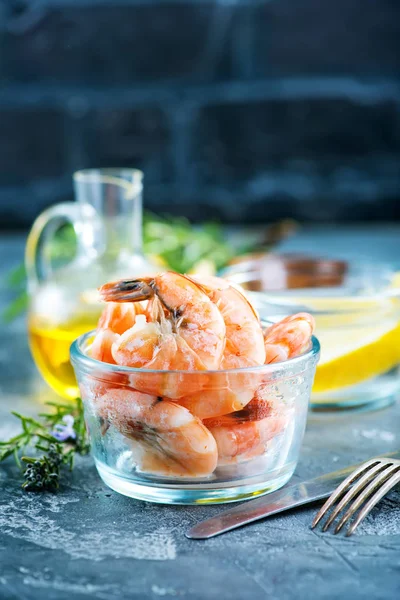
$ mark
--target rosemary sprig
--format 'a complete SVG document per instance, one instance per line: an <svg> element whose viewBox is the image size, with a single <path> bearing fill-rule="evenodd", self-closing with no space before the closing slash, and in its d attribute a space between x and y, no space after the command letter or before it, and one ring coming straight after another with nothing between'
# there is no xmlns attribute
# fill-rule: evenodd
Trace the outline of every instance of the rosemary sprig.
<svg viewBox="0 0 400 600"><path fill-rule="evenodd" d="M51 407L51 412L41 413L36 419L22 415L16 412L11 413L21 422L21 432L8 440L0 442L0 462L13 455L19 468L23 471L24 481L22 486L25 491L56 491L59 486L59 481L62 467L73 468L75 454L83 455L89 453L89 444L84 419L82 401L78 398L75 404L46 403ZM34 450L34 456L20 456L28 448Z"/></svg>

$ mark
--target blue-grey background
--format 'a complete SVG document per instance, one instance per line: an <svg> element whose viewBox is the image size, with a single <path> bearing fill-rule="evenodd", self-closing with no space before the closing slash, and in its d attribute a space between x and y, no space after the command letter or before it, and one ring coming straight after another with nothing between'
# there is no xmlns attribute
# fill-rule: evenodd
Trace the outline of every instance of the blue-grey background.
<svg viewBox="0 0 400 600"><path fill-rule="evenodd" d="M51 203L72 198L71 173L78 168L101 166L136 166L146 171L146 206L154 211L184 214L195 220L218 218L229 223L269 221L288 216L304 221L399 220L400 214L400 1L394 0L81 0L0 0L0 226L26 228L40 211Z"/></svg>

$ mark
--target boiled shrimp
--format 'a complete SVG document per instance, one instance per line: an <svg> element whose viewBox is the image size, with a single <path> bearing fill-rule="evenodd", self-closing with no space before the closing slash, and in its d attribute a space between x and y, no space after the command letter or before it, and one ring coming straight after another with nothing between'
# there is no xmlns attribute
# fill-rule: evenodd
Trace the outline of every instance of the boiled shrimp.
<svg viewBox="0 0 400 600"><path fill-rule="evenodd" d="M163 348L164 339L174 335L179 351L178 356L166 352L167 359L164 369L180 370L182 354L187 353L189 363L193 362L194 369L218 369L225 346L225 324L218 309L198 285L185 276L172 272L167 272L154 277L134 280L123 280L101 286L100 293L104 301L135 302L157 297L158 302L153 300L153 323L142 323L139 335L146 336L146 327L149 327L149 337L152 341L149 346L145 344L145 355L142 356L141 346L137 342L136 331L132 331L135 343L130 344L129 332L125 332L121 345L116 345L112 353L117 363L135 367L153 368L153 360L157 362L157 355ZM151 357L148 348L152 346L153 350Z"/></svg>
<svg viewBox="0 0 400 600"><path fill-rule="evenodd" d="M132 387L143 392L174 399L182 397L188 392L201 389L202 379L195 377L180 377L175 373L159 373L147 378L144 370L149 369L163 371L202 371L210 369L218 369L224 350L226 329L221 313L199 286L187 277L169 271L154 277L137 280L125 280L103 286L100 291L103 299L120 302L133 302L149 299L148 315L138 315L134 326L125 332L112 346L112 356L117 364L144 369L141 373L132 374Z"/></svg>
<svg viewBox="0 0 400 600"><path fill-rule="evenodd" d="M222 278L207 276L192 278L200 284L210 299L219 309L226 327L226 343L220 369L234 369L262 365L265 361L265 350L262 329L258 315L251 303L241 291Z"/></svg>
<svg viewBox="0 0 400 600"><path fill-rule="evenodd" d="M111 352L111 348L114 342L118 340L119 336L127 330L134 326L136 319L136 315L144 313L144 308L139 302L137 305L131 304L123 304L111 302L105 306L99 319L97 326L96 334L92 343L90 354L95 359L112 364L116 364Z"/></svg>
<svg viewBox="0 0 400 600"><path fill-rule="evenodd" d="M110 302L106 304L98 322L97 330L110 330L115 333L121 335L128 329L135 325L136 317L139 314L144 314L145 308L140 303L134 304L123 304L116 302Z"/></svg>
<svg viewBox="0 0 400 600"><path fill-rule="evenodd" d="M185 408L176 403L129 389L109 389L95 404L96 413L130 440L134 459L139 469L144 472L168 476L180 476L203 477L211 474L216 467L218 455L215 439L205 426Z"/></svg>
<svg viewBox="0 0 400 600"><path fill-rule="evenodd" d="M266 354L266 364L275 363L294 358L300 355L310 347L312 335L315 328L315 322L313 316L307 313L299 313L288 317L274 324L265 331L264 335ZM265 414L265 410L270 410L272 399L268 396L268 392L270 383L268 374L262 378L262 381L258 387L251 401L246 407L238 416L240 419L240 415L244 416L247 409L254 419L254 414ZM284 409L284 407L277 406L275 400L274 409L274 418L277 423L283 422L278 416Z"/></svg>
<svg viewBox="0 0 400 600"><path fill-rule="evenodd" d="M246 461L256 456L264 453L266 449L267 443L284 430L287 424L288 420L286 415L267 417L261 420L251 421L235 421L235 417L236 413L231 413L229 420L220 424L214 425L207 420L204 422L216 441L218 452L218 466Z"/></svg>
<svg viewBox="0 0 400 600"><path fill-rule="evenodd" d="M221 370L237 369L262 365L265 361L266 356L262 329L257 313L249 301L239 290L223 279L203 276L194 278L202 287L210 299L218 308L224 320L226 331L226 343L220 366ZM252 398L258 384L258 376L254 373L232 373L210 374L208 387L178 401L201 419L214 417L242 409Z"/></svg>
<svg viewBox="0 0 400 600"><path fill-rule="evenodd" d="M101 329L97 331L97 332L93 340L90 350L90 356L95 359L101 361L112 364L116 364L114 359L112 355L112 345L118 340L119 336L110 329Z"/></svg>
<svg viewBox="0 0 400 600"><path fill-rule="evenodd" d="M268 396L269 386L262 383L257 389L252 399L242 410L223 416L218 419L205 419L204 423L215 437L218 449L220 465L246 460L264 452L267 442L283 431L290 420L291 407L283 405L275 398ZM267 364L296 357L308 349L315 326L314 318L307 313L300 313L288 317L270 327L264 334Z"/></svg>
<svg viewBox="0 0 400 600"><path fill-rule="evenodd" d="M266 398L261 394L256 394L253 399L241 410L218 418L206 419L203 422L215 438L218 450L218 465L222 466L236 462L242 462L264 453L268 442L285 430L286 426L289 421L289 410L274 398Z"/></svg>
<svg viewBox="0 0 400 600"><path fill-rule="evenodd" d="M279 322L274 324L265 331L264 337L266 356L266 364L280 362L300 355L307 350L310 346L312 335L315 329L315 321L312 315L305 313L299 313L287 317Z"/></svg>

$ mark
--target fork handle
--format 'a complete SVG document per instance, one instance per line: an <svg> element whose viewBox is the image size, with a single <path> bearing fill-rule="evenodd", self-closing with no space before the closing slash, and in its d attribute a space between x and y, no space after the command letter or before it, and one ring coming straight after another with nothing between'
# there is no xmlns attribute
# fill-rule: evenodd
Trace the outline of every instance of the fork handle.
<svg viewBox="0 0 400 600"><path fill-rule="evenodd" d="M187 532L186 536L191 539L207 539L244 525L281 512L323 499L328 498L340 483L354 470L361 465L355 465L327 474L308 481L292 485L257 499L252 500L221 513L217 516L199 523ZM400 458L400 451L383 455L388 458Z"/></svg>

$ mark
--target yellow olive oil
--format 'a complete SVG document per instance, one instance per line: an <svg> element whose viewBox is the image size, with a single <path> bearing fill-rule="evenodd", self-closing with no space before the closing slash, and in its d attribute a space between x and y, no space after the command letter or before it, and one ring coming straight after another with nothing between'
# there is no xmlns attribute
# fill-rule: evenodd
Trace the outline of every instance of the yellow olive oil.
<svg viewBox="0 0 400 600"><path fill-rule="evenodd" d="M79 390L69 356L70 347L73 341L82 334L95 329L100 313L95 315L91 314L76 318L66 323L54 325L32 316L28 324L30 346L35 363L46 382L61 396L66 399L74 399L79 396Z"/></svg>

